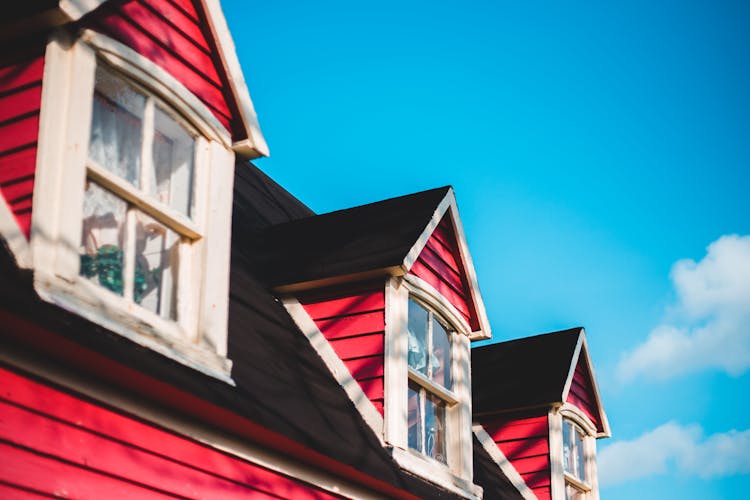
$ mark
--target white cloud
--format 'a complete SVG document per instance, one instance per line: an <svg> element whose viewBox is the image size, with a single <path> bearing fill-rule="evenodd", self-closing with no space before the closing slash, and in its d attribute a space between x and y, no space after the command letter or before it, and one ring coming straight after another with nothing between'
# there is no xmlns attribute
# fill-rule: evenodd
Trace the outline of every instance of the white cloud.
<svg viewBox="0 0 750 500"><path fill-rule="evenodd" d="M685 474L697 476L704 479L735 474L750 473L750 430L740 431L733 430L729 432L714 434L703 440L701 428L697 425L683 426L674 422L668 422L630 441L617 441L602 449L598 457L598 467L600 482L603 486L609 486L640 478L663 474L671 470L677 470Z"/></svg>
<svg viewBox="0 0 750 500"><path fill-rule="evenodd" d="M710 244L707 249L707 255L699 262L688 259L678 261L673 265L671 276L678 300L667 321L653 329L646 341L624 356L618 366L618 377L623 381L628 381L640 376L655 379L665 379L705 369L719 369L737 377L750 368L750 236L727 235Z"/></svg>

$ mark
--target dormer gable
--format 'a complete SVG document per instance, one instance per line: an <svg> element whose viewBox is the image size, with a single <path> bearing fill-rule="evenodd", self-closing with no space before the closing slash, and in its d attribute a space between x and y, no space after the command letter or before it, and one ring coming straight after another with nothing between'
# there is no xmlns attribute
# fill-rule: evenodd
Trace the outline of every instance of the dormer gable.
<svg viewBox="0 0 750 500"><path fill-rule="evenodd" d="M227 326L232 197L235 161L268 154L218 0L59 0L11 10L3 42L14 51L0 56L0 235L20 268L31 270L34 288L39 297L84 317L139 344L229 383L231 363L227 356Z"/></svg>
<svg viewBox="0 0 750 500"><path fill-rule="evenodd" d="M401 466L461 495L471 497L478 493L472 482L471 394L469 368L469 344L472 339L487 338L490 332L463 232L452 188L441 188L272 226L259 235L263 243L255 258L298 326L311 342L364 418Z"/></svg>
<svg viewBox="0 0 750 500"><path fill-rule="evenodd" d="M145 57L172 75L207 106L215 117L231 135L235 151L246 159L268 155L268 149L259 127L257 118L223 13L218 0L55 0L24 8L13 8L0 28L4 40L20 39L27 43L30 38L34 40L47 36L52 29L61 28L79 31L91 30L116 40Z"/></svg>
<svg viewBox="0 0 750 500"><path fill-rule="evenodd" d="M594 439L610 436L610 429L598 391L583 327L478 347L472 350L473 388L475 435L506 476L513 479L520 493L529 498L564 499L566 488L581 494L581 498L598 498Z"/></svg>

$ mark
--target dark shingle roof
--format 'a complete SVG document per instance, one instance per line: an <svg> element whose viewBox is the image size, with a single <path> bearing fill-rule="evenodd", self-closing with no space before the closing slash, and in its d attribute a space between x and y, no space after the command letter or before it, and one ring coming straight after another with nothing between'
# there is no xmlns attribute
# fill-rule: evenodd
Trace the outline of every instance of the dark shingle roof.
<svg viewBox="0 0 750 500"><path fill-rule="evenodd" d="M571 329L488 345L472 349L472 379L473 409L474 415L528 408L547 405L561 401L563 391L572 362L573 356L582 328L578 327Z"/></svg>
<svg viewBox="0 0 750 500"><path fill-rule="evenodd" d="M439 204L449 191L450 187L443 187L378 202L300 219L268 227L259 235L260 243L256 248L255 258L266 282L273 286L298 283L377 270L400 265L413 245L424 230Z"/></svg>
<svg viewBox="0 0 750 500"><path fill-rule="evenodd" d="M483 490L483 500L522 500L523 497L518 490L511 482L501 471L493 459L492 459L476 437L473 437L473 464L474 482L482 486Z"/></svg>

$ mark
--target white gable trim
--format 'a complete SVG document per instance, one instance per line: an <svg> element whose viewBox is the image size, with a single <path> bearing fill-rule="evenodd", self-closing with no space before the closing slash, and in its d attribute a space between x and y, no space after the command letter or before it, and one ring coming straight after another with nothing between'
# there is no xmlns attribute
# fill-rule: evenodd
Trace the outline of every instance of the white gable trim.
<svg viewBox="0 0 750 500"><path fill-rule="evenodd" d="M282 302L288 313L324 362L334 378L345 391L347 395L380 442L384 447L383 434L384 423L383 418L364 392L358 382L354 379L346 366L333 349L328 341L304 308L296 298L290 297L284 297Z"/></svg>
<svg viewBox="0 0 750 500"><path fill-rule="evenodd" d="M32 267L32 260L31 249L26 237L20 228L11 209L8 205L3 195L0 192L0 237L4 240L15 260L17 266L23 268L28 269Z"/></svg>
<svg viewBox="0 0 750 500"><path fill-rule="evenodd" d="M589 371L592 388L596 402L597 409L602 422L602 432L597 432L596 438L611 437L611 430L609 424L608 419L604 410L595 374L586 339L585 330L581 328L570 366L568 374L561 397L561 400L564 404L568 398L574 375L581 353L584 352L584 360Z"/></svg>
<svg viewBox="0 0 750 500"><path fill-rule="evenodd" d="M506 457L491 437L486 431L481 424L474 424L472 428L475 436L488 454L498 466L502 472L519 492L525 500L537 500L537 496L528 486L512 464Z"/></svg>
<svg viewBox="0 0 750 500"><path fill-rule="evenodd" d="M227 25L219 0L200 0L200 4L206 14L209 30L218 48L218 55L223 68L226 72L231 92L236 101L247 138L234 143L233 148L238 155L250 159L269 155L269 150L261 131L257 117L241 67L236 52L235 46ZM59 7L62 12L69 17L71 21L76 21L104 4L108 0L60 0Z"/></svg>
<svg viewBox="0 0 750 500"><path fill-rule="evenodd" d="M247 135L247 139L235 143L233 149L240 155L247 158L255 158L269 155L268 147L261 132L257 117L241 67L236 52L235 46L226 22L219 0L201 0L200 2L207 16L209 28L218 46L220 58L228 77L229 86L237 102L241 119Z"/></svg>
<svg viewBox="0 0 750 500"><path fill-rule="evenodd" d="M445 214L449 212L454 227L454 231L459 247L460 258L468 281L471 297L479 323L479 330L471 333L469 337L472 340L483 340L491 338L491 330L483 300L480 293L475 270L471 257L462 224L458 213L458 209L454 191L450 188L438 206L421 234L409 251L401 265L407 274L416 261Z"/></svg>

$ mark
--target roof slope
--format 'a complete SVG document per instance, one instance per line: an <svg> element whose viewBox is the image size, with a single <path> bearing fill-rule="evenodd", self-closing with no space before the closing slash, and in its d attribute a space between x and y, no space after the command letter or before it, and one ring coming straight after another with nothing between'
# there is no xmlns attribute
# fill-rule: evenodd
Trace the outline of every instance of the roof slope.
<svg viewBox="0 0 750 500"><path fill-rule="evenodd" d="M272 286L300 283L388 268L401 265L410 250L427 226L437 207L449 191L450 187L443 187L378 202L297 220L267 228L261 235L262 242L255 254L255 259L263 273L263 278Z"/></svg>
<svg viewBox="0 0 750 500"><path fill-rule="evenodd" d="M64 338L188 394L258 424L263 428L376 479L380 484L406 491L419 498L456 498L454 495L402 470L366 424L317 353L264 283L257 279L258 266L250 257L252 246L260 241L258 237L267 225L308 217L313 212L253 166L245 163L237 165L235 182L229 316L229 357L233 362L232 378L237 386L231 386L142 347L81 317L38 299L31 288L30 275L16 268L6 248L0 245L0 272L9 279L0 285L0 312L7 311ZM100 367L79 363L71 368L95 375ZM64 362L59 353L47 351L50 363ZM25 348L46 349L43 344Z"/></svg>
<svg viewBox="0 0 750 500"><path fill-rule="evenodd" d="M483 490L483 500L513 500L517 499L521 500L524 498L508 478L499 470L498 466L474 435L473 440L473 464L474 482L482 486Z"/></svg>
<svg viewBox="0 0 750 500"><path fill-rule="evenodd" d="M571 329L478 347L472 349L472 380L473 410L474 414L483 414L548 405L552 403L563 402L563 392L570 370L577 344L583 328L577 327Z"/></svg>

